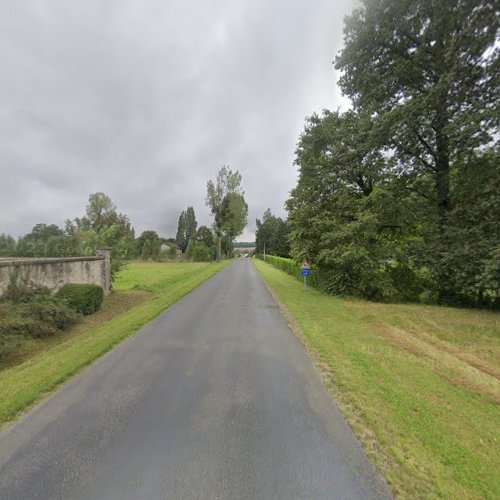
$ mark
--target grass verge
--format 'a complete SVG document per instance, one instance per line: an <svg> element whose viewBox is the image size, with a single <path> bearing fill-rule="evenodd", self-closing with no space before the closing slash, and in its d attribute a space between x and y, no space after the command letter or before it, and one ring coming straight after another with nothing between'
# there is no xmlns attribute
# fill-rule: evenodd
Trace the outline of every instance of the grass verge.
<svg viewBox="0 0 500 500"><path fill-rule="evenodd" d="M114 293L105 299L102 310L60 335L49 339L29 339L21 345L15 365L11 358L10 364L0 371L0 424L5 423L55 389L73 375L117 344L132 334L163 311L209 278L226 265L228 261L220 263L188 263L182 264L132 263L120 273L116 280Z"/></svg>
<svg viewBox="0 0 500 500"><path fill-rule="evenodd" d="M499 450L500 410L500 315L493 312L420 305L380 304L357 300L345 300L321 294L313 289L303 290L303 285L294 278L262 261L255 261L257 270L292 316L303 333L302 340L324 377L326 386L347 418L368 454L388 481L395 495L400 498L500 498L500 454Z"/></svg>

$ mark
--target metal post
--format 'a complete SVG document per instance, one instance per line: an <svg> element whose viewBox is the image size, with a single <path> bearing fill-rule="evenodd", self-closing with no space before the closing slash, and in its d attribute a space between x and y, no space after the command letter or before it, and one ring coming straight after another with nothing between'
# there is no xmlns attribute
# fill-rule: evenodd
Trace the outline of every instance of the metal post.
<svg viewBox="0 0 500 500"><path fill-rule="evenodd" d="M307 277L308 276L304 275L304 291L306 290L307 286Z"/></svg>

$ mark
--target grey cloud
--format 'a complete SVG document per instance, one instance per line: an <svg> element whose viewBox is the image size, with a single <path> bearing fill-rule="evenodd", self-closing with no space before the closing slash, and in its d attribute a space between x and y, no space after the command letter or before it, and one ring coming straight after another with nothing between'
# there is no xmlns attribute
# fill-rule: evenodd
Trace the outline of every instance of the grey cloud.
<svg viewBox="0 0 500 500"><path fill-rule="evenodd" d="M347 104L338 91L331 62L342 39L342 19L355 3L351 0L274 0L234 1L97 0L29 2L0 2L0 231L20 235L39 222L62 223L65 218L82 214L89 193L99 190L108 193L121 211L129 215L138 232L152 227L167 236L175 235L178 213L188 205L194 205L199 223L210 224L210 217L204 201L206 183L224 163L241 172L250 212L246 238L251 238L255 220L267 207L284 216L283 204L296 179L292 155L306 115L325 107L334 108Z"/></svg>

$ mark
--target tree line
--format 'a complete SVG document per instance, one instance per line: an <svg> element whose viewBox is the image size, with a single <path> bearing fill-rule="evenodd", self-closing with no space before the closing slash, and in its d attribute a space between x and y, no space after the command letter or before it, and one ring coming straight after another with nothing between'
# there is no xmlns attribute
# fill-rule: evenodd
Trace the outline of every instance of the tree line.
<svg viewBox="0 0 500 500"><path fill-rule="evenodd" d="M208 181L206 203L214 217L213 229L203 225L198 228L194 209L190 206L179 215L176 238L163 238L154 230L143 231L139 237L135 237L135 231L128 217L124 214L120 213L110 197L101 192L90 194L84 216L66 220L64 228L51 224L40 223L35 225L31 232L17 239L7 234L0 234L0 257L65 257L95 255L97 248L105 246L111 248L111 266L113 275L123 267L127 260L134 259L150 260L175 259L180 254L195 261L209 261L233 256L234 239L240 235L246 225L248 209L241 186L241 176L238 171L233 172L229 167L225 166L220 169L215 181Z"/></svg>
<svg viewBox="0 0 500 500"><path fill-rule="evenodd" d="M493 0L364 0L344 21L344 47L335 59L335 68L341 72L340 87L353 103L353 109L346 112L326 110L308 117L297 147L295 163L299 172L298 181L287 202L290 253L297 261L306 258L317 268L320 286L329 293L353 295L379 300L416 300L425 296L441 303L461 305L498 305L500 298L500 172L498 133L500 72L499 16ZM262 235L257 221L257 240Z"/></svg>

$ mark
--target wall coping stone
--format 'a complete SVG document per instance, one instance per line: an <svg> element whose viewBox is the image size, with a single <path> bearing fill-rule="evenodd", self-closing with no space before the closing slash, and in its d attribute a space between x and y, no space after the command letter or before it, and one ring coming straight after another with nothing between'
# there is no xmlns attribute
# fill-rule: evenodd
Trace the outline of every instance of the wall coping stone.
<svg viewBox="0 0 500 500"><path fill-rule="evenodd" d="M41 264L50 263L79 262L90 261L103 260L106 258L103 256L90 256L86 257L74 257L52 258L29 258L31 257L23 258L0 258L0 267L8 267L14 265L24 265Z"/></svg>

